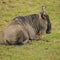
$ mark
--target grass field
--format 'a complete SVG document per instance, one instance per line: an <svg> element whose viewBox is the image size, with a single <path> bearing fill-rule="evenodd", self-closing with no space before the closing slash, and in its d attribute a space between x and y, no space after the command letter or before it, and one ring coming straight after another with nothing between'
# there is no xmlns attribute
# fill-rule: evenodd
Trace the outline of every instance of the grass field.
<svg viewBox="0 0 60 60"><path fill-rule="evenodd" d="M28 44L20 46L13 46L15 45L11 46L0 45L0 60L60 60L60 0L0 0L0 41L1 39L1 33L4 29L6 25L7 26L12 20L14 18L17 16L34 14L34 13L38 13L42 10L40 10L43 3L45 5L50 17L52 25L52 33L48 35L45 35L45 36L42 40L38 41L32 41L32 43L30 44Z"/></svg>

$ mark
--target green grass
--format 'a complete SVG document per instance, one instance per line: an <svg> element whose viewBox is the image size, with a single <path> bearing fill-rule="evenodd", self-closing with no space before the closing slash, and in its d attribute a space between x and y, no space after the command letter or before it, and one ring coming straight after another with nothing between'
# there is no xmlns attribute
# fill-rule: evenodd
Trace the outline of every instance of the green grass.
<svg viewBox="0 0 60 60"><path fill-rule="evenodd" d="M0 45L0 60L60 60L60 0L0 0L0 32L4 30L4 29L12 20L14 18L17 16L34 14L35 13L39 13L41 10L41 6L44 4L45 5L50 17L52 25L52 33L48 35L45 35L45 36L42 40L38 41L32 41L32 43L30 44L28 44L20 46L13 46L15 45L11 46ZM0 41L1 39L1 32L0 34Z"/></svg>

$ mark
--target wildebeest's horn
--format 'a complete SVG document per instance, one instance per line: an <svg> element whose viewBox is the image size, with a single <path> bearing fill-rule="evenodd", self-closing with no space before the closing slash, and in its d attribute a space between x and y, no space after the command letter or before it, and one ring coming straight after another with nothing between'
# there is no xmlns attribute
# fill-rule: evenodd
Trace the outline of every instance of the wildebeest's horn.
<svg viewBox="0 0 60 60"><path fill-rule="evenodd" d="M45 8L47 7L43 6L42 7L42 12L46 14L47 14L46 9Z"/></svg>
<svg viewBox="0 0 60 60"><path fill-rule="evenodd" d="M46 6L42 6L42 12L46 12L45 7Z"/></svg>

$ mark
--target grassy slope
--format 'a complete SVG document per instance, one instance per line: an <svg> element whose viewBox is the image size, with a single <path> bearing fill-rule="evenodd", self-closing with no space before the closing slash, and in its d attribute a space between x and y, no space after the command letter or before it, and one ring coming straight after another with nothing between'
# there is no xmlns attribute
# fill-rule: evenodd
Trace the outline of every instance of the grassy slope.
<svg viewBox="0 0 60 60"><path fill-rule="evenodd" d="M27 15L37 13L41 12L40 11L41 5L43 4L47 7L48 13L49 13L52 25L52 33L50 35L46 35L42 40L38 41L33 41L32 44L28 44L21 46L1 46L0 44L0 60L60 60L60 0L40 0L42 1L38 0L0 0L0 31L2 31L6 25L7 25L11 22L14 17L21 15Z"/></svg>

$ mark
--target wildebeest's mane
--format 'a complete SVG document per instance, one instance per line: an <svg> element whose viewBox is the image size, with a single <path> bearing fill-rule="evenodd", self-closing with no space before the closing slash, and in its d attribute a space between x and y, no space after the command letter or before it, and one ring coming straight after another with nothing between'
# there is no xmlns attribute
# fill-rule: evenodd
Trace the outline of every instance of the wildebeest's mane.
<svg viewBox="0 0 60 60"><path fill-rule="evenodd" d="M31 14L32 21L32 25L36 32L36 34L38 34L40 30L40 26L39 19L39 15L37 14L33 14L32 16Z"/></svg>
<svg viewBox="0 0 60 60"><path fill-rule="evenodd" d="M12 20L16 21L14 20L20 20L18 21L25 23L23 22L27 22L31 24L32 21L32 24L35 18L36 20L36 15L38 14L31 14L33 15L23 16L18 16Z"/></svg>

